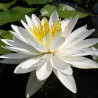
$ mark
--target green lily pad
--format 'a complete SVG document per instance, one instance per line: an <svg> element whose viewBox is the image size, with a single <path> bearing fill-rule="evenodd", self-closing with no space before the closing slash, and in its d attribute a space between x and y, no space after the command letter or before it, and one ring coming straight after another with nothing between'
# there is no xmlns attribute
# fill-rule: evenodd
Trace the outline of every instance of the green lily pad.
<svg viewBox="0 0 98 98"><path fill-rule="evenodd" d="M82 18L88 16L88 13L80 12L78 11L74 8L68 5L64 4L59 4L58 7L53 6L48 4L49 5L46 5L42 8L40 12L41 14L41 16L45 16L50 17L50 16L52 13L52 12L56 10L61 18L68 18L72 17L72 18L76 16L77 15L79 15L79 18Z"/></svg>
<svg viewBox="0 0 98 98"><path fill-rule="evenodd" d="M7 54L12 52L1 47L7 45L5 44L0 40L0 54Z"/></svg>
<svg viewBox="0 0 98 98"><path fill-rule="evenodd" d="M0 30L0 37L7 39L13 39L13 35L9 33L11 32L8 32L10 31ZM7 45L0 40L0 54L5 54L10 53L12 52L1 47Z"/></svg>
<svg viewBox="0 0 98 98"><path fill-rule="evenodd" d="M16 0L13 1L8 3L0 3L0 10L4 10L5 11L9 9L12 5L16 3Z"/></svg>
<svg viewBox="0 0 98 98"><path fill-rule="evenodd" d="M0 37L4 38L5 39L13 39L13 35L8 31L2 30L0 28Z"/></svg>
<svg viewBox="0 0 98 98"><path fill-rule="evenodd" d="M23 1L27 2L28 5L39 4L46 4L54 1L52 0L25 0Z"/></svg>
<svg viewBox="0 0 98 98"><path fill-rule="evenodd" d="M13 22L18 21L22 19L23 20L25 20L25 16L24 18L25 15L30 15L35 12L38 8L26 8L18 6L14 7L7 11L1 11L0 14L0 26L10 22Z"/></svg>

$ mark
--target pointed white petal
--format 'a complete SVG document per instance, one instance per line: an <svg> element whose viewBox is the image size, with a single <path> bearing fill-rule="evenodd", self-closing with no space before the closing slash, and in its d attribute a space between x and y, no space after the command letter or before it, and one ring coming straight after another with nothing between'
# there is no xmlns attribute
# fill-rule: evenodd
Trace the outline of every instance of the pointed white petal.
<svg viewBox="0 0 98 98"><path fill-rule="evenodd" d="M15 47L22 49L24 49L31 52L31 56L33 53L33 55L37 55L41 53L35 49L31 46L25 43L18 39L14 41L12 40L5 39L1 39L3 42L10 46Z"/></svg>
<svg viewBox="0 0 98 98"><path fill-rule="evenodd" d="M31 72L37 69L35 68L37 67L33 67L25 69L21 68L21 66L19 65L15 68L14 73L17 74L22 74Z"/></svg>
<svg viewBox="0 0 98 98"><path fill-rule="evenodd" d="M2 47L5 49L16 52L23 53L21 54L33 55L33 53L27 50L22 48L12 47L4 46L6 47Z"/></svg>
<svg viewBox="0 0 98 98"><path fill-rule="evenodd" d="M72 42L80 36L81 36L81 34L85 33L85 31L87 27L87 25L86 25L84 26L83 26L77 29L70 34L66 40L66 43L71 42Z"/></svg>
<svg viewBox="0 0 98 98"><path fill-rule="evenodd" d="M45 21L45 17L43 17L41 21L43 26L44 26Z"/></svg>
<svg viewBox="0 0 98 98"><path fill-rule="evenodd" d="M65 42L65 38L64 37L60 37L55 40L54 41L52 44L51 48L50 49L51 52L53 52L60 48L63 44Z"/></svg>
<svg viewBox="0 0 98 98"><path fill-rule="evenodd" d="M22 25L29 31L30 27L22 20L21 21Z"/></svg>
<svg viewBox="0 0 98 98"><path fill-rule="evenodd" d="M39 81L36 76L36 72L34 71L33 71L30 76L27 84L26 91L26 97L28 98L35 94L42 86L45 82L47 80L41 81Z"/></svg>
<svg viewBox="0 0 98 98"><path fill-rule="evenodd" d="M53 70L55 74L64 86L68 88L68 89L74 93L78 92L77 91L76 84L74 79L73 76L71 76L63 74L55 69Z"/></svg>
<svg viewBox="0 0 98 98"><path fill-rule="evenodd" d="M51 14L49 21L49 25L51 29L51 25L52 27L54 20L55 22L56 23L57 23L59 19L58 13L55 11Z"/></svg>
<svg viewBox="0 0 98 98"><path fill-rule="evenodd" d="M38 65L39 62L40 64L39 59L38 57L34 57L36 58L32 58L28 59L20 64L19 65L21 68L26 69L30 68L31 67L37 67Z"/></svg>
<svg viewBox="0 0 98 98"><path fill-rule="evenodd" d="M8 31L17 38L24 42L26 42L26 41L23 37L23 36L15 32L11 31Z"/></svg>
<svg viewBox="0 0 98 98"><path fill-rule="evenodd" d="M24 61L26 59L14 59L16 60L12 59L14 60L10 59L3 59L5 60L0 60L0 63L9 64L18 64Z"/></svg>
<svg viewBox="0 0 98 98"><path fill-rule="evenodd" d="M78 16L76 16L76 17L72 19L70 24L69 24L67 28L65 28L64 33L64 35L62 35L66 38L67 38L69 34L70 34L74 27L78 19Z"/></svg>
<svg viewBox="0 0 98 98"><path fill-rule="evenodd" d="M14 25L11 25L11 26L16 33L20 34L20 32L18 30L18 26Z"/></svg>
<svg viewBox="0 0 98 98"><path fill-rule="evenodd" d="M31 18L26 15L25 16L26 20L31 29L33 29L33 25L34 23Z"/></svg>
<svg viewBox="0 0 98 98"><path fill-rule="evenodd" d="M68 75L72 75L73 73L72 69L69 64L68 64L62 59L57 56L53 56L51 60L51 63L54 68L63 73Z"/></svg>
<svg viewBox="0 0 98 98"><path fill-rule="evenodd" d="M51 50L50 49L52 42L52 37L48 32L43 39L44 46L45 46L47 50Z"/></svg>
<svg viewBox="0 0 98 98"><path fill-rule="evenodd" d="M47 78L48 78L51 73L53 68L51 64L50 65L50 61L48 61L44 62L44 63L39 65L37 68L36 73L38 80L42 80L41 81Z"/></svg>
<svg viewBox="0 0 98 98"><path fill-rule="evenodd" d="M40 19L34 14L32 14L32 19L34 23L34 24L37 28L40 22Z"/></svg>
<svg viewBox="0 0 98 98"><path fill-rule="evenodd" d="M71 20L69 19L63 21L62 20L61 25L62 30L63 34L66 27L67 25L68 27L68 23L69 24Z"/></svg>
<svg viewBox="0 0 98 98"><path fill-rule="evenodd" d="M8 54L0 56L0 58L13 59L22 59L31 57L31 55L29 55L18 53L12 53Z"/></svg>
<svg viewBox="0 0 98 98"><path fill-rule="evenodd" d="M97 43L98 43L98 38L92 38L90 39L86 39L82 41L78 41L78 40L69 46L71 48L76 49L80 49L87 48ZM67 46L67 48L68 48L68 47Z"/></svg>
<svg viewBox="0 0 98 98"><path fill-rule="evenodd" d="M68 63L73 65L72 66L79 68L86 69L94 68L98 68L98 63L96 63L96 62L85 57L73 56L66 56L65 58L64 56L64 60Z"/></svg>

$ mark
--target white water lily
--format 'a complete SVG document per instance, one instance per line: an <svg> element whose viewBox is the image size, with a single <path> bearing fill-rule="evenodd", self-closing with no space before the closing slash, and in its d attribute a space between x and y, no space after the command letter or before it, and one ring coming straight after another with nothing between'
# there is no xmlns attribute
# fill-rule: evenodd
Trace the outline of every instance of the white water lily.
<svg viewBox="0 0 98 98"><path fill-rule="evenodd" d="M50 17L49 21L45 18L44 18L40 21L38 17L36 15L32 14L32 18L29 18L26 14L26 18L27 24L23 21L21 21L25 29L24 28L13 25L12 26L12 27L15 32L10 31L10 33L14 35L14 40L2 39L1 40L9 46L4 46L4 48L12 51L17 53L12 53L0 56L0 58L4 58L5 59L0 61L1 63L12 64L19 64L16 68L14 72L15 73L17 74L31 72L30 78L29 78L26 91L26 96L29 97L35 93L45 82L52 72L53 71L58 78L65 87L66 87L74 93L78 92L77 91L75 81L73 77L73 72L71 66L84 69L94 68L98 68L98 64L92 60L85 57L82 56L84 56L96 54L98 55L98 50L94 50L91 46L97 43L98 43L98 38L86 39L85 38L92 34L95 30L94 29L88 30L86 25L79 28L74 31L72 31L78 19L78 16L74 17L76 18L65 19L61 21L56 11L54 11Z"/></svg>

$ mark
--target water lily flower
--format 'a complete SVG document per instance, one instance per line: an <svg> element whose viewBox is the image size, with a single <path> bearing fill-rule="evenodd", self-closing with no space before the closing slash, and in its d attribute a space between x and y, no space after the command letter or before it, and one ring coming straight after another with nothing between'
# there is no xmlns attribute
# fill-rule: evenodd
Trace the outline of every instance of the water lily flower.
<svg viewBox="0 0 98 98"><path fill-rule="evenodd" d="M96 54L98 55L98 50L94 50L91 46L97 43L98 43L98 39L97 38L93 38L85 39L95 31L95 29L88 30L86 25L79 28L73 31L72 31L78 19L78 15L72 19L72 18L61 20L58 15L56 11L54 11L50 17L49 21L44 17L40 22L40 20L36 15L32 14L32 18L31 18L26 15L26 19L27 23L21 20L22 23L25 28L16 26L15 25L11 25L13 29L15 32L10 31L11 34L14 35L14 40L2 39L1 40L8 45L4 47L4 48L12 51L16 53L12 53L0 56L0 58L4 58L5 59L0 61L1 63L12 64L19 64L14 71L14 73L19 74L21 74L31 72L30 78L29 78L26 91L26 96L29 97L35 93L45 82L52 72L54 72L54 73L64 86L74 93L78 92L77 91L76 85L75 81L73 77L73 71L71 67L71 66L84 69L98 68L98 64L94 61L84 56Z"/></svg>

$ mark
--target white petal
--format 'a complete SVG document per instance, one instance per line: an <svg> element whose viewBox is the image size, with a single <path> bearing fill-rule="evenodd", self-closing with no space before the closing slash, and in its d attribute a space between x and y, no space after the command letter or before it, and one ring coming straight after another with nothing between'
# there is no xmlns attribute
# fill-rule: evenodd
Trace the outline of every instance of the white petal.
<svg viewBox="0 0 98 98"><path fill-rule="evenodd" d="M29 55L18 53L11 53L9 54L8 54L0 56L0 58L13 59L19 59L28 58L32 56L30 55Z"/></svg>
<svg viewBox="0 0 98 98"><path fill-rule="evenodd" d="M79 68L86 69L94 68L98 68L98 63L96 63L96 62L85 57L73 56L66 56L68 57L64 57L64 59L67 63L72 64L72 66Z"/></svg>
<svg viewBox="0 0 98 98"><path fill-rule="evenodd" d="M41 21L43 26L44 26L45 21L45 17L43 17Z"/></svg>
<svg viewBox="0 0 98 98"><path fill-rule="evenodd" d="M29 68L25 69L21 68L21 66L19 65L15 68L14 73L17 74L22 74L34 71L35 69L36 71L36 67Z"/></svg>
<svg viewBox="0 0 98 98"><path fill-rule="evenodd" d="M43 39L44 46L45 46L47 50L51 50L50 49L52 42L52 37L48 32Z"/></svg>
<svg viewBox="0 0 98 98"><path fill-rule="evenodd" d="M12 47L4 46L6 47L2 47L5 49L16 52L23 53L21 54L33 55L33 53L27 50L22 48Z"/></svg>
<svg viewBox="0 0 98 98"><path fill-rule="evenodd" d="M14 60L10 59L3 59L5 60L0 60L0 63L9 64L18 64L24 61L26 59L14 59L16 60L12 59Z"/></svg>
<svg viewBox="0 0 98 98"><path fill-rule="evenodd" d="M42 81L43 80L47 78L48 78L51 73L53 68L51 64L50 65L50 61L48 61L44 62L44 63L39 65L37 68L36 73L38 80Z"/></svg>
<svg viewBox="0 0 98 98"><path fill-rule="evenodd" d="M28 41L28 44L32 46L37 50L41 52L47 52L47 50L41 43L36 41L31 34L24 29L20 27L18 28L19 30L27 41Z"/></svg>
<svg viewBox="0 0 98 98"><path fill-rule="evenodd" d="M33 47L40 52L47 52L48 50L40 43L34 40L33 41L30 39L28 39L28 40Z"/></svg>
<svg viewBox="0 0 98 98"><path fill-rule="evenodd" d="M98 39L96 38L92 38L90 39L86 39L82 41L78 41L78 40L74 43L67 47L68 48L69 47L75 49L80 49L87 48L97 43L98 43Z"/></svg>
<svg viewBox="0 0 98 98"><path fill-rule="evenodd" d="M54 41L52 44L51 48L50 49L51 52L54 52L55 51L62 46L65 41L65 38L64 37L60 37L55 40Z"/></svg>
<svg viewBox="0 0 98 98"><path fill-rule="evenodd" d="M76 84L74 79L73 76L71 76L63 74L60 72L54 69L55 70L53 70L55 74L64 86L68 88L68 89L74 93L78 92L77 91Z"/></svg>
<svg viewBox="0 0 98 98"><path fill-rule="evenodd" d="M73 56L83 56L90 55L94 55L94 54L98 55L98 50L94 50L94 49L87 48L87 49L80 50L83 52L75 54L71 55Z"/></svg>
<svg viewBox="0 0 98 98"><path fill-rule="evenodd" d="M70 34L66 40L66 43L71 42L72 42L80 36L81 36L81 34L85 33L85 31L87 27L87 25L86 25L84 26L83 26L77 29Z"/></svg>
<svg viewBox="0 0 98 98"><path fill-rule="evenodd" d="M22 20L21 21L22 25L29 31L30 27Z"/></svg>
<svg viewBox="0 0 98 98"><path fill-rule="evenodd" d="M62 59L57 56L53 56L51 60L51 63L54 68L63 73L68 75L72 75L73 73L73 72L69 64L68 64Z"/></svg>
<svg viewBox="0 0 98 98"><path fill-rule="evenodd" d="M42 86L45 82L47 80L41 81L39 81L36 77L36 73L37 72L33 71L30 76L27 84L26 91L26 97L28 98L35 94Z"/></svg>
<svg viewBox="0 0 98 98"><path fill-rule="evenodd" d="M23 37L23 36L15 32L9 31L9 32L17 38L24 42L26 42L26 41Z"/></svg>
<svg viewBox="0 0 98 98"><path fill-rule="evenodd" d="M34 23L34 24L37 28L40 22L40 19L34 14L32 14L32 19Z"/></svg>
<svg viewBox="0 0 98 98"><path fill-rule="evenodd" d="M72 19L71 23L69 24L67 28L65 28L64 33L64 35L62 35L66 38L67 38L69 34L70 34L74 27L78 19L78 16L76 16L76 17Z"/></svg>
<svg viewBox="0 0 98 98"><path fill-rule="evenodd" d="M54 20L55 22L56 23L57 23L59 19L58 13L55 11L51 14L49 21L49 25L51 29L51 25L52 27Z"/></svg>
<svg viewBox="0 0 98 98"><path fill-rule="evenodd" d="M39 62L39 57L37 56L38 57L33 58L35 57L28 59L20 64L18 65L22 67L20 68L26 69L32 67L37 67L39 65L37 64L41 62Z"/></svg>
<svg viewBox="0 0 98 98"><path fill-rule="evenodd" d="M26 20L31 29L33 29L33 25L34 23L31 18L26 15L25 16Z"/></svg>
<svg viewBox="0 0 98 98"><path fill-rule="evenodd" d="M62 33L63 32L64 34L64 31L66 27L66 25L67 27L70 22L70 19L68 19L61 22Z"/></svg>
<svg viewBox="0 0 98 98"><path fill-rule="evenodd" d="M16 47L22 49L24 49L31 52L31 54L36 55L41 53L35 49L31 46L25 43L18 39L17 38L17 41L15 37L15 41L6 39L1 39L2 41L8 45L13 46L11 47Z"/></svg>

